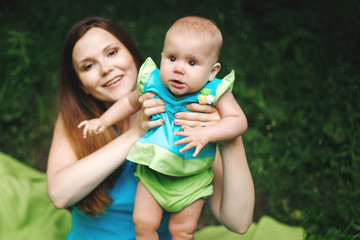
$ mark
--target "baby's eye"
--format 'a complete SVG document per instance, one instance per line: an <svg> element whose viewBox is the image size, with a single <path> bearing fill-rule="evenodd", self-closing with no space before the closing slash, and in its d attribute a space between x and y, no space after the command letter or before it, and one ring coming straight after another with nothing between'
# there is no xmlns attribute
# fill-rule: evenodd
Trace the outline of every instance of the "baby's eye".
<svg viewBox="0 0 360 240"><path fill-rule="evenodd" d="M170 56L170 61L172 62L176 61L176 58L174 56Z"/></svg>
<svg viewBox="0 0 360 240"><path fill-rule="evenodd" d="M188 62L190 66L195 66L196 64L197 63L193 60L192 60Z"/></svg>

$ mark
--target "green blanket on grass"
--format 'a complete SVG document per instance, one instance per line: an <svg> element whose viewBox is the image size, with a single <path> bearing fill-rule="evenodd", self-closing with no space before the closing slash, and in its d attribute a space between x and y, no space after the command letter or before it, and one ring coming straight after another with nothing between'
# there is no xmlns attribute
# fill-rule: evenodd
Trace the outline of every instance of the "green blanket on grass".
<svg viewBox="0 0 360 240"><path fill-rule="evenodd" d="M61 240L65 238L71 227L71 214L66 210L57 210L50 201L47 194L46 181L46 175L18 161L10 156L0 152L0 240ZM302 240L305 236L304 230L300 227L292 227L278 222L270 217L263 216L258 223L253 223L248 232L243 235L236 234L228 230L223 226L207 226L196 233L195 239L200 240L261 240Z"/></svg>
<svg viewBox="0 0 360 240"><path fill-rule="evenodd" d="M45 173L40 172L24 164L5 154L0 152L0 240L47 240L64 239L70 228L71 214L66 210L57 210L50 201L47 194L46 181L46 177Z"/></svg>
<svg viewBox="0 0 360 240"><path fill-rule="evenodd" d="M221 225L217 226L207 226L196 232L195 237L196 240L214 240L218 239L221 240L252 240L300 240L305 239L306 235L304 230L300 227L289 226L279 222L268 216L263 216L258 223L252 223L246 234L240 235L230 231Z"/></svg>

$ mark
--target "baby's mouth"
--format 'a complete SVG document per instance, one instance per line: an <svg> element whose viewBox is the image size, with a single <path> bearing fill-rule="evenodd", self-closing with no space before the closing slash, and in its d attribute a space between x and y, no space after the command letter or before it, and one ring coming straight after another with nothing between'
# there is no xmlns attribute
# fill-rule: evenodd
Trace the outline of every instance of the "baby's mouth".
<svg viewBox="0 0 360 240"><path fill-rule="evenodd" d="M171 84L175 87L183 87L185 84L182 82L178 80L171 80Z"/></svg>

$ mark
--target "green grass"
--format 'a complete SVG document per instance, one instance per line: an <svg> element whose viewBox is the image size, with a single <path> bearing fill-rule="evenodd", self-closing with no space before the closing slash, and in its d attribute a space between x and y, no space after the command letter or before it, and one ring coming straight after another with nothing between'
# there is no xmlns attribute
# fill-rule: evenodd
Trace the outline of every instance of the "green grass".
<svg viewBox="0 0 360 240"><path fill-rule="evenodd" d="M340 3L336 1L317 2L309 1L248 1L225 1L215 0L207 1L206 7L199 2L189 1L174 2L162 0L148 1L76 1L33 1L17 0L0 4L0 67L0 150L40 170L45 170L48 151L50 145L53 125L56 114L56 78L58 61L63 41L68 30L73 23L83 17L97 15L111 18L123 26L137 42L145 56L152 56L158 63L166 29L178 18L187 15L200 15L214 19L223 31L224 43L221 59L222 67L218 77L223 77L233 68L236 72L235 96L248 117L249 128L244 137L247 155L256 189L255 221L265 214L288 224L303 226L309 234L307 239L360 239L359 179L360 167L360 100L358 57L360 37L359 2L350 0ZM206 208L203 213L200 225L216 223Z"/></svg>

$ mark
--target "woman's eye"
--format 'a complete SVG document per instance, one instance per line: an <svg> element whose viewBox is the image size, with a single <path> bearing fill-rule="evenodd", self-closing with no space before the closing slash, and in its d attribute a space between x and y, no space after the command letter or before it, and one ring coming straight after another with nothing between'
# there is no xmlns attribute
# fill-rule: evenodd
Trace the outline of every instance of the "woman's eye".
<svg viewBox="0 0 360 240"><path fill-rule="evenodd" d="M83 71L87 71L91 69L93 65L94 64L88 64L86 65L85 65L83 69L85 70Z"/></svg>
<svg viewBox="0 0 360 240"><path fill-rule="evenodd" d="M190 67L191 66L195 66L196 64L196 62L192 60L190 61L189 62Z"/></svg>
<svg viewBox="0 0 360 240"><path fill-rule="evenodd" d="M170 61L174 62L175 60L176 62L176 58L172 56L170 57Z"/></svg>
<svg viewBox="0 0 360 240"><path fill-rule="evenodd" d="M116 55L117 51L115 50L113 50L109 52L109 56L113 56Z"/></svg>

